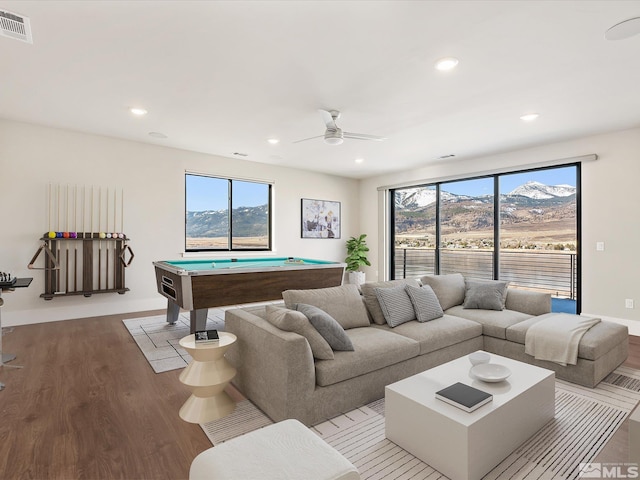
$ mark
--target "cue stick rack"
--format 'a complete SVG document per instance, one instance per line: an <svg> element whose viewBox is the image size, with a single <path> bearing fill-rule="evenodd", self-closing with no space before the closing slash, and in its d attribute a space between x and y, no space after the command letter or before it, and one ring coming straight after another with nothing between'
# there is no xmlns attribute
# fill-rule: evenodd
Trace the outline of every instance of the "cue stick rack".
<svg viewBox="0 0 640 480"><path fill-rule="evenodd" d="M28 265L28 269L43 270L45 277L45 292L39 296L47 301L59 296L80 295L88 297L98 293L116 293L123 294L130 290L125 286L125 269L131 265L135 254L128 243L130 239L124 233L124 193L122 189L88 186L48 185L47 206L48 231L39 239L42 243ZM43 254L44 263L43 267L36 267L36 261Z"/></svg>

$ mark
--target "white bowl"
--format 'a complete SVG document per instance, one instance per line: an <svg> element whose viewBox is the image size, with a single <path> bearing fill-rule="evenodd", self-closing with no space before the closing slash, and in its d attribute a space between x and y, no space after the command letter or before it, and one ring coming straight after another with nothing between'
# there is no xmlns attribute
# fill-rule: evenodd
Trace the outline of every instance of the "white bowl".
<svg viewBox="0 0 640 480"><path fill-rule="evenodd" d="M487 353L482 351L478 351L471 354L469 354L468 358L472 365L486 364L490 362L490 355Z"/></svg>
<svg viewBox="0 0 640 480"><path fill-rule="evenodd" d="M490 363L480 364L472 367L470 371L471 375L480 380L486 382L500 382L511 376L511 371L506 366Z"/></svg>

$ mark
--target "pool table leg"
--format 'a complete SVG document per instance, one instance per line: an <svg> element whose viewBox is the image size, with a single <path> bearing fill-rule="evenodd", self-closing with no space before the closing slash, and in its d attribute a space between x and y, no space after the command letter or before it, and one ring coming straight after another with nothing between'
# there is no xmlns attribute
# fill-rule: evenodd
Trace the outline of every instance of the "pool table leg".
<svg viewBox="0 0 640 480"><path fill-rule="evenodd" d="M179 305L175 303L170 300L168 300L167 307L167 312L166 319L167 323L173 325L175 324L177 320L179 315L180 309Z"/></svg>
<svg viewBox="0 0 640 480"><path fill-rule="evenodd" d="M190 312L190 327L191 333L198 331L206 330L206 324L208 312L207 308L202 309L192 310Z"/></svg>

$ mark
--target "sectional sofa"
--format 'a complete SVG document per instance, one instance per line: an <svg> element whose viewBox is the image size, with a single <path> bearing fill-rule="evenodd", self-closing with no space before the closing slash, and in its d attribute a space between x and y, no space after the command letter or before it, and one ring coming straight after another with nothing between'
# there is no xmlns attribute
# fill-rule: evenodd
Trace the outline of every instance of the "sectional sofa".
<svg viewBox="0 0 640 480"><path fill-rule="evenodd" d="M312 425L382 397L386 385L472 352L483 350L553 369L558 378L593 387L627 358L628 334L626 327L606 322L599 323L584 335L580 344L577 363L565 367L551 362L539 361L524 353L526 330L540 317L550 312L550 295L508 288L505 282L475 282L458 274L422 277L421 281L403 280L352 285L313 290L294 290L283 292L284 305L231 309L226 312L225 329L239 338L226 357L238 370L233 382L244 395L275 421L293 417L307 425Z"/></svg>

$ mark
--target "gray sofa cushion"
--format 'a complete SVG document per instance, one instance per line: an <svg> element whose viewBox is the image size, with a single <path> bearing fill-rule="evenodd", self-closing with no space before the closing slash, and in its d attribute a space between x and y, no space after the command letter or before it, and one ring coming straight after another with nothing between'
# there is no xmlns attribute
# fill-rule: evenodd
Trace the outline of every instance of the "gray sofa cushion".
<svg viewBox="0 0 640 480"><path fill-rule="evenodd" d="M611 322L601 321L586 332L581 339L578 350L578 357L583 359L592 360L596 360L623 342L628 338L628 329L626 326ZM507 328L506 335L507 340L524 345L527 331L531 325L554 314L553 312L523 321Z"/></svg>
<svg viewBox="0 0 640 480"><path fill-rule="evenodd" d="M287 308L294 309L293 305L299 303L311 305L319 308L331 316L345 329L367 326L370 324L368 316L359 291L357 286L352 284L347 284L341 286L318 289L300 290L288 290L282 293Z"/></svg>
<svg viewBox="0 0 640 480"><path fill-rule="evenodd" d="M397 327L392 330L387 326L374 326L374 328L384 330L407 337L419 342L420 348L420 355L422 355L451 346L482 335L482 327L479 323L446 314L440 318L425 323L413 322L408 322Z"/></svg>
<svg viewBox="0 0 640 480"><path fill-rule="evenodd" d="M346 331L354 346L354 352L335 352L335 360L322 360L315 362L316 382L318 386L327 386L387 367L414 357L418 355L420 348L418 342L404 336L395 334L387 325L388 331L384 331L371 326L360 328L350 329Z"/></svg>
<svg viewBox="0 0 640 480"><path fill-rule="evenodd" d="M295 309L305 315L311 324L331 347L333 350L342 351L353 351L354 348L349 338L340 324L326 312L314 306L305 304L295 304Z"/></svg>
<svg viewBox="0 0 640 480"><path fill-rule="evenodd" d="M444 313L436 296L431 287L427 285L421 287L417 287L410 285L406 285L405 288L413 306L418 322L424 322L436 319L442 317Z"/></svg>
<svg viewBox="0 0 640 480"><path fill-rule="evenodd" d="M397 280L378 282L371 282L360 285L364 302L370 318L373 323L381 325L385 325L386 321L375 292L375 288L392 288L401 285L408 285L419 286L419 284L416 280L410 279L401 279Z"/></svg>
<svg viewBox="0 0 640 480"><path fill-rule="evenodd" d="M529 314L534 316L549 313L551 310L551 294L511 288L509 288L507 292L505 308Z"/></svg>
<svg viewBox="0 0 640 480"><path fill-rule="evenodd" d="M452 307L463 303L465 295L465 280L462 274L456 273L457 274L437 275L427 275L420 278L423 285L428 285L432 288L438 299L443 310L446 310Z"/></svg>
<svg viewBox="0 0 640 480"><path fill-rule="evenodd" d="M466 309L503 310L505 306L507 294L507 290L509 282L505 281L493 280L465 279L465 296L463 306Z"/></svg>
<svg viewBox="0 0 640 480"><path fill-rule="evenodd" d="M267 305L265 309L267 321L279 329L296 333L306 338L311 348L314 358L319 359L330 360L334 358L333 350L329 344L310 322L308 318L301 312L271 305Z"/></svg>
<svg viewBox="0 0 640 480"><path fill-rule="evenodd" d="M511 326L524 320L531 318L531 315L506 309L500 311L473 309L464 309L462 305L458 305L445 311L444 313L475 321L481 324L483 328L483 334L489 336L502 339L506 339L506 329Z"/></svg>
<svg viewBox="0 0 640 480"><path fill-rule="evenodd" d="M375 292L386 321L389 326L394 327L399 325L416 319L416 314L414 310L413 304L403 284L392 288L375 288Z"/></svg>

